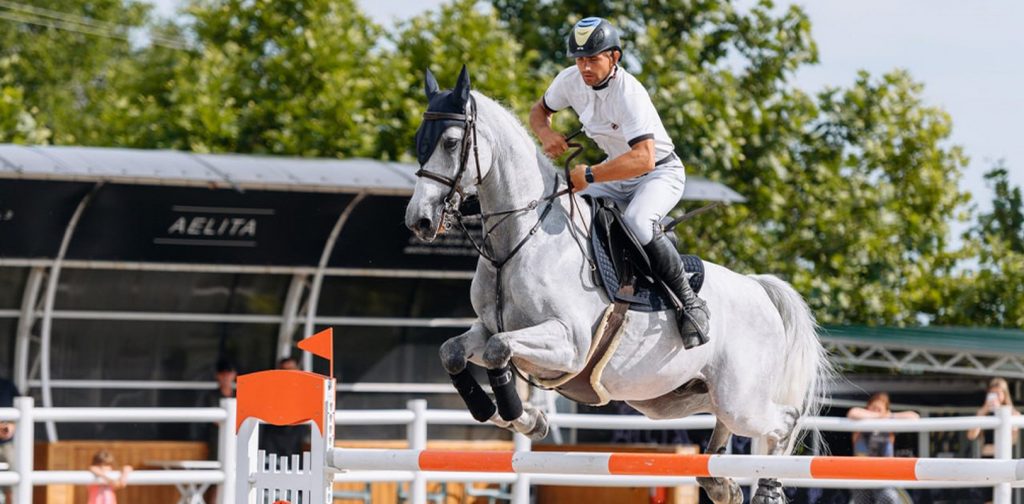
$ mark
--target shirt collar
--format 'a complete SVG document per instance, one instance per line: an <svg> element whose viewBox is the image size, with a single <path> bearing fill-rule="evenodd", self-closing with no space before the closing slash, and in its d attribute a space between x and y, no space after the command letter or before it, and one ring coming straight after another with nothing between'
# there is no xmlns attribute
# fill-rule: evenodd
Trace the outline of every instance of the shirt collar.
<svg viewBox="0 0 1024 504"><path fill-rule="evenodd" d="M612 75L599 89L596 87L591 87L591 90L601 99L603 99L610 95L618 86L621 79L620 73L622 70L617 66L612 69Z"/></svg>

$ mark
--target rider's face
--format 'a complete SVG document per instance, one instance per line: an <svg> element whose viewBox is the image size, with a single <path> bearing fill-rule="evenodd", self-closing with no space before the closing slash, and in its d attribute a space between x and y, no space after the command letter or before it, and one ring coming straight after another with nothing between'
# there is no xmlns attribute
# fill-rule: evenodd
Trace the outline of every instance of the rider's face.
<svg viewBox="0 0 1024 504"><path fill-rule="evenodd" d="M607 77L612 70L615 64L615 58L612 51L606 51L593 56L576 58L576 64L585 83L590 86L594 86L598 84Z"/></svg>

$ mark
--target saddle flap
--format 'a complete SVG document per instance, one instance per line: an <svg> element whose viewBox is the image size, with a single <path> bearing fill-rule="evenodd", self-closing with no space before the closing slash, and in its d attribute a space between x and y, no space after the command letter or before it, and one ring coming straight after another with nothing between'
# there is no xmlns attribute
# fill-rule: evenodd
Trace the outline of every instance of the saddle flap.
<svg viewBox="0 0 1024 504"><path fill-rule="evenodd" d="M617 272L624 273L628 271L641 274L649 278L653 276L651 272L650 262L642 245L632 232L622 224L624 219L618 207L610 200L598 199L595 208L595 222L600 225L604 241L607 245L611 259ZM629 270L632 266L633 270Z"/></svg>
<svg viewBox="0 0 1024 504"><path fill-rule="evenodd" d="M624 219L620 211L613 201L602 198L589 199L592 207L591 247L597 269L595 279L602 287L610 300L628 302L631 310L644 311L659 311L672 309L675 305L671 299L654 280L650 261L639 241L624 223ZM703 284L704 268L702 260L697 256L681 255L685 271L690 274L688 279L694 291L699 292ZM629 284L635 287L632 295L620 293L620 286Z"/></svg>

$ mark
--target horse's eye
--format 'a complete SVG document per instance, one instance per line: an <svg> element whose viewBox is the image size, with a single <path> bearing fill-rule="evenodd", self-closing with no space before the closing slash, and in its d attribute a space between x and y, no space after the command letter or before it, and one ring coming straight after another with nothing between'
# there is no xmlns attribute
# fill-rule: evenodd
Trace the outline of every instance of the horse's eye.
<svg viewBox="0 0 1024 504"><path fill-rule="evenodd" d="M448 151L453 152L457 148L459 144L459 139L449 138L444 140L444 148Z"/></svg>

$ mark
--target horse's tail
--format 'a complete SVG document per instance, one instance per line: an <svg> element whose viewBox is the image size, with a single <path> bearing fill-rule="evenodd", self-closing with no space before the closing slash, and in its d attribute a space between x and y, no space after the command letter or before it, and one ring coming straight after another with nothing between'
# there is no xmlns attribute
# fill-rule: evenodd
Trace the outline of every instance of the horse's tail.
<svg viewBox="0 0 1024 504"><path fill-rule="evenodd" d="M802 416L817 416L820 412L827 383L834 376L835 371L828 359L827 353L818 338L818 326L810 309L801 295L788 283L773 275L749 275L762 286L780 314L785 328L786 348L781 385L775 399L780 403L800 408ZM795 433L790 438L790 444L786 453L791 453L801 436Z"/></svg>

